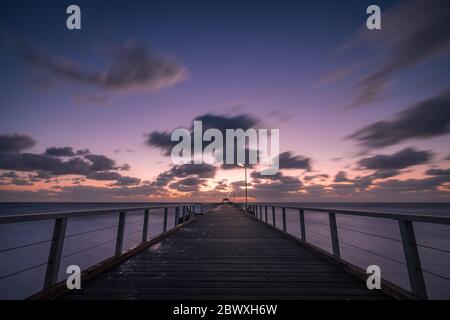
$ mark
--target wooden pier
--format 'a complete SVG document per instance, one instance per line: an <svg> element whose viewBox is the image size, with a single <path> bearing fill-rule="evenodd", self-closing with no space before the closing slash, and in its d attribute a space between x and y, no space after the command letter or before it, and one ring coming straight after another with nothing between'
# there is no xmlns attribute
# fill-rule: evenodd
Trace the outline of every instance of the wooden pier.
<svg viewBox="0 0 450 320"><path fill-rule="evenodd" d="M248 214L229 205L221 205L206 214L195 218L183 224L175 231L134 252L120 262L111 264L110 268L104 268L89 280L82 283L82 289L70 291L60 296L61 299L179 299L183 300L202 299L389 299L393 298L379 290L368 290L364 280L348 272L348 268L331 260L309 248L297 240Z"/></svg>
<svg viewBox="0 0 450 320"><path fill-rule="evenodd" d="M160 206L149 204L144 206L90 210L0 216L0 224L16 224L43 221L53 222L52 233L47 240L17 245L0 249L4 254L16 253L21 250L48 243L49 251L45 261L29 266L20 266L15 270L0 275L0 281L7 281L38 268L45 268L42 281L42 290L35 290L30 299L226 299L428 299L424 273L448 281L448 277L430 270L430 266L422 267L419 251L422 247L444 254L449 252L444 248L438 248L416 241L414 226L420 223L439 226L450 226L450 218L442 216L341 210L332 208L295 207L269 203L237 203L225 204L203 203L177 203ZM364 268L352 264L341 255L340 245L350 246L403 265L409 279L409 288L401 287L381 277L381 290L370 290L365 286L368 275ZM109 258L82 270L81 280L82 290L68 290L66 283L67 274L61 277L67 266L62 266L61 262L64 258L91 250L110 243L115 245ZM348 231L359 233L400 243L403 249L404 260L391 258L381 252L373 252L339 236ZM387 220L398 224L399 239L346 227L340 224L338 217L352 216ZM307 236L311 221L304 217L319 212L328 216L328 223L321 223L328 226L331 251L313 245ZM73 233L67 234L66 227L72 220L94 216L114 216L118 224L93 227ZM90 244L82 243L71 252L64 252L66 239L95 233L116 227L115 238ZM290 228L298 228L299 238L288 231L287 215L298 215L298 226L290 224ZM140 242L131 248L124 246L124 238L140 233ZM159 234L149 238L150 226L155 232L154 217L158 215L162 222ZM125 228L131 223L141 223L138 230L126 233ZM140 212L142 221L129 221L130 215Z"/></svg>

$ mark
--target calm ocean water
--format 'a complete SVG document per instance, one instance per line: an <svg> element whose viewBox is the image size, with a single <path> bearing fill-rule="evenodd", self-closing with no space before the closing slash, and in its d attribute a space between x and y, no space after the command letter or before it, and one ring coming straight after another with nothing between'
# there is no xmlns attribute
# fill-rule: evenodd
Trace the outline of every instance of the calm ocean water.
<svg viewBox="0 0 450 320"><path fill-rule="evenodd" d="M24 298L40 290L43 282L53 226L51 221L30 222L0 225L0 299L17 299ZM369 265L375 264L380 266L383 277L409 290L408 279L397 222L384 219L337 215L338 230L342 257L352 263L365 268ZM66 278L65 269L74 263L84 269L111 256L114 251L118 214L100 215L69 219L59 275L59 281ZM416 237L420 247L420 255L428 292L429 298L440 299L450 299L450 227L425 223L414 223ZM309 207L367 211L391 213L418 214L450 217L450 203L283 203L293 207ZM161 206L161 203L0 203L0 215L28 214L43 212L53 212L148 206ZM326 213L305 211L305 219L307 240L331 253L331 244L329 233L328 217ZM124 244L124 250L136 245L140 242L143 219L143 210L137 210L127 214ZM150 212L149 237L161 233L163 225L163 210L157 209ZM287 209L287 231L300 237L298 209ZM170 208L168 218L168 229L174 225L174 210ZM276 225L282 227L281 210L276 209ZM272 221L271 209L267 217Z"/></svg>

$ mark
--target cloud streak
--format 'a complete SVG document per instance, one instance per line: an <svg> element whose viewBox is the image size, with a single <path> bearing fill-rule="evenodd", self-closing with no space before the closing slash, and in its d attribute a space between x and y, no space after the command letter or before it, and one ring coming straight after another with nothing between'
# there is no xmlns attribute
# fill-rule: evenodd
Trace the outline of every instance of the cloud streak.
<svg viewBox="0 0 450 320"><path fill-rule="evenodd" d="M20 39L9 36L9 41L17 51L24 61L34 68L41 70L61 79L118 91L134 90L155 91L165 87L169 87L187 78L188 74L186 68L180 65L175 58L153 50L132 40L113 50L113 61L106 67L102 70L88 70L77 63L67 58L50 54L46 51L35 47L28 43Z"/></svg>
<svg viewBox="0 0 450 320"><path fill-rule="evenodd" d="M445 92L411 105L404 110L396 114L390 119L376 122L358 130L345 138L354 140L360 145L367 148L378 148L390 146L411 139L424 139L446 134L450 133L450 89L447 89Z"/></svg>
<svg viewBox="0 0 450 320"><path fill-rule="evenodd" d="M369 58L377 57L378 62L372 70L357 80L354 86L355 90L355 96L349 107L357 107L377 102L385 97L385 90L391 82L400 72L443 55L450 54L450 2L446 0L416 0L412 1L405 1L383 13L382 18L382 29L375 32L363 27L354 38L341 47L341 51L366 46L373 46L375 53L383 53L379 59L375 54ZM350 73L341 71L351 69L352 65L334 71L325 80L329 81L338 79L342 76L346 76Z"/></svg>
<svg viewBox="0 0 450 320"><path fill-rule="evenodd" d="M403 169L411 166L428 163L432 158L432 154L428 151L417 151L412 148L406 148L395 153L391 155L376 155L372 157L364 158L358 161L358 165L359 165L361 169L380 170Z"/></svg>

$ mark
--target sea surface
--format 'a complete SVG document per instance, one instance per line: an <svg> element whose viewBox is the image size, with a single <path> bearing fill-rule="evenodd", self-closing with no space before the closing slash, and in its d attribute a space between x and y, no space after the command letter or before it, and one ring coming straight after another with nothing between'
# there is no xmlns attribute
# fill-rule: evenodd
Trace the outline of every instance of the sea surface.
<svg viewBox="0 0 450 320"><path fill-rule="evenodd" d="M20 299L30 296L42 289L53 226L53 220L20 223L0 224L0 299ZM336 214L342 258L365 269L370 265L380 265L382 277L405 288L410 289L398 224L395 220ZM65 279L67 266L75 264L84 269L112 256L114 252L118 218L118 213L69 218L59 274L60 281ZM414 228L429 298L436 299L450 299L450 226L427 223L414 223ZM284 206L365 211L387 213L427 215L450 217L450 203L341 203L276 203ZM174 203L0 203L0 216L49 212L95 210L111 208L142 207L170 205ZM305 211L305 221L307 241L330 252L331 246L328 216L326 212ZM143 209L139 209L127 214L123 251L139 244L142 235ZM160 209L150 210L149 229L149 238L157 235L162 232L164 211ZM300 229L298 209L286 209L287 231L300 238ZM278 207L275 211L275 223L277 227L282 228L282 211ZM174 226L175 211L172 207L168 212L168 230ZM268 222L272 223L272 209L268 207Z"/></svg>

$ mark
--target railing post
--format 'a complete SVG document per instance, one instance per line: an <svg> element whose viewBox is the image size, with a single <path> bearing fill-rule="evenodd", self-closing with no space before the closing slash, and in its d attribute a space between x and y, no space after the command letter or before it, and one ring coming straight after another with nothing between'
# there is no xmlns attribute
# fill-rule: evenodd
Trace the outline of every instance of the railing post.
<svg viewBox="0 0 450 320"><path fill-rule="evenodd" d="M304 215L304 210L302 209L300 209L299 212L300 229L301 235L301 239L304 241L306 241L305 222Z"/></svg>
<svg viewBox="0 0 450 320"><path fill-rule="evenodd" d="M333 255L337 257L340 257L340 251L338 235L336 219L335 213L331 212L329 212L329 222L331 238L332 245Z"/></svg>
<svg viewBox="0 0 450 320"><path fill-rule="evenodd" d="M178 224L179 214L179 207L175 207L175 213L174 217L175 217L174 222L174 226L175 228Z"/></svg>
<svg viewBox="0 0 450 320"><path fill-rule="evenodd" d="M426 288L421 266L420 258L415 237L412 221L399 220L399 225L403 248L410 282L411 290L412 292L425 299L427 299L427 295Z"/></svg>
<svg viewBox="0 0 450 320"><path fill-rule="evenodd" d="M166 208L168 207L164 208L164 217L163 228L163 232L166 232L167 230L167 224L168 212L168 208Z"/></svg>
<svg viewBox="0 0 450 320"><path fill-rule="evenodd" d="M55 220L51 245L49 256L47 264L46 273L44 283L44 289L48 288L57 282L58 278L60 264L64 242L65 234L67 223L67 218L60 218Z"/></svg>
<svg viewBox="0 0 450 320"><path fill-rule="evenodd" d="M276 207L272 206L272 214L273 226L276 226L275 212L275 208Z"/></svg>
<svg viewBox="0 0 450 320"><path fill-rule="evenodd" d="M282 210L282 218L283 226L283 230L285 233L287 229L286 224L286 208L283 207Z"/></svg>
<svg viewBox="0 0 450 320"><path fill-rule="evenodd" d="M148 229L149 213L149 209L145 209L144 214L143 230L142 237L142 241L140 242L145 243L147 240Z"/></svg>
<svg viewBox="0 0 450 320"><path fill-rule="evenodd" d="M117 231L116 244L115 252L115 256L120 256L122 252L123 241L124 237L125 223L126 213L124 212L120 212L119 215L119 222Z"/></svg>
<svg viewBox="0 0 450 320"><path fill-rule="evenodd" d="M182 222L184 222L186 213L186 206L183 206L182 209Z"/></svg>
<svg viewBox="0 0 450 320"><path fill-rule="evenodd" d="M267 212L268 214L267 206L266 204L265 207L265 222L267 223L268 219L268 215Z"/></svg>

